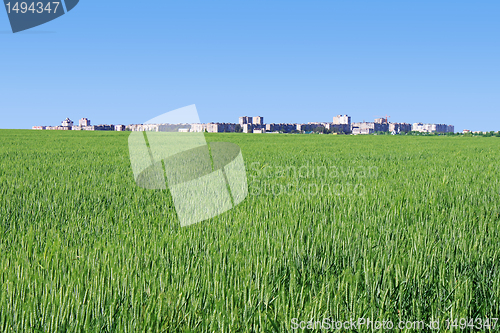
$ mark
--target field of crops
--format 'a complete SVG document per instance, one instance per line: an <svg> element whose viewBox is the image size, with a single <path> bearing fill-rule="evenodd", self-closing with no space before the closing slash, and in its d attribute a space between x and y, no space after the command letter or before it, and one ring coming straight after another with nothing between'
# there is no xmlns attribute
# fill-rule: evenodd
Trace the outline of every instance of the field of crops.
<svg viewBox="0 0 500 333"><path fill-rule="evenodd" d="M128 154L128 133L0 130L0 332L291 332L293 318L303 321L331 318L342 321L364 317L376 320L439 320L443 324L450 318L499 318L500 312L500 138L464 137L355 136L256 134L206 134L207 141L229 141L241 146L248 174L249 195L240 205L218 217L181 229L169 190L145 190L135 185Z"/></svg>

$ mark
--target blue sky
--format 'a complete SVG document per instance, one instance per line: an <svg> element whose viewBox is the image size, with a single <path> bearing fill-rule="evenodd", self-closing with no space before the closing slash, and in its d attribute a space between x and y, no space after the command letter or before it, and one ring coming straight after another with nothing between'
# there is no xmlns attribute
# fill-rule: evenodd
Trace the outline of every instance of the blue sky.
<svg viewBox="0 0 500 333"><path fill-rule="evenodd" d="M500 130L500 1L314 1L217 1L107 1L81 0L77 7L58 19L28 31L12 35L6 12L0 9L1 70L0 75L0 128L30 128L34 125L57 125L66 117L76 120L86 116L96 123L130 124L141 123L165 112L195 103L202 121L236 122L241 115L262 115L266 122L293 122L330 121L336 114L349 114L354 121L372 121L375 116L389 115L391 121L442 123L453 123L457 130Z"/></svg>

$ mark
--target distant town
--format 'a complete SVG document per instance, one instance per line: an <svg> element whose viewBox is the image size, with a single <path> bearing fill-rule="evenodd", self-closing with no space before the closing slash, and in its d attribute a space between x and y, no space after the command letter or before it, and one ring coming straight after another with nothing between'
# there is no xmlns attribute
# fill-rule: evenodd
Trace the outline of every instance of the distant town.
<svg viewBox="0 0 500 333"><path fill-rule="evenodd" d="M150 131L161 132L174 130L180 132L206 132L213 133L232 132L255 133L322 133L343 134L362 135L384 133L389 133L394 135L412 132L427 133L455 133L454 126L445 124L413 123L388 122L388 116L375 119L373 122L351 122L351 117L347 115L340 115L333 117L332 122L310 122L306 124L292 123L275 123L265 124L264 117L260 116L252 117L245 116L239 118L239 123L205 123L183 124L142 124L120 125L91 125L91 121L86 118L81 118L76 126L71 119L67 118L58 126L33 126L32 130L74 130L97 131ZM463 133L468 133L468 130L464 130Z"/></svg>

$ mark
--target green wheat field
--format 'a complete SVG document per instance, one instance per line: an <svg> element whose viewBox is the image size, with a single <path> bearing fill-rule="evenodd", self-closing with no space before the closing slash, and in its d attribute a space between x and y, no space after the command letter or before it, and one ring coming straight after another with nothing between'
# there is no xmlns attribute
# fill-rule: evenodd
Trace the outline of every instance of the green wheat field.
<svg viewBox="0 0 500 333"><path fill-rule="evenodd" d="M330 318L343 321L362 317L377 320L439 320L442 325L451 318L500 318L500 138L468 137L365 136L258 134L206 134L207 141L229 141L241 146L247 170L249 195L240 205L218 217L181 229L169 191L137 188L130 165L127 132L99 132L0 130L0 332L291 332L293 318L303 321ZM472 327L454 328L455 332L473 331ZM499 325L482 331L499 331Z"/></svg>

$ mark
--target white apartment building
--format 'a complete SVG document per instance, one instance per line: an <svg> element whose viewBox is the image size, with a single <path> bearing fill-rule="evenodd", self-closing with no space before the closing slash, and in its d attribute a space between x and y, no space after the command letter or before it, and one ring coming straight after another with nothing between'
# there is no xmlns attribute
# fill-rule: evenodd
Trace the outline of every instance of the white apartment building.
<svg viewBox="0 0 500 333"><path fill-rule="evenodd" d="M79 121L79 125L80 127L84 127L91 126L91 121L89 119L85 118L81 118Z"/></svg>
<svg viewBox="0 0 500 333"><path fill-rule="evenodd" d="M63 122L62 120L62 125L60 126L65 127L69 128L68 129L72 128L74 124L73 121L68 118L66 118Z"/></svg>
<svg viewBox="0 0 500 333"><path fill-rule="evenodd" d="M454 126L452 125L440 124L432 124L414 123L412 126L412 131L414 131L424 133L453 133L454 131Z"/></svg>
<svg viewBox="0 0 500 333"><path fill-rule="evenodd" d="M261 116L257 116L252 118L252 124L258 126L260 126L264 125L264 117Z"/></svg>
<svg viewBox="0 0 500 333"><path fill-rule="evenodd" d="M334 117L333 118L332 124L337 125L350 125L351 123L351 117L347 115L338 115Z"/></svg>

